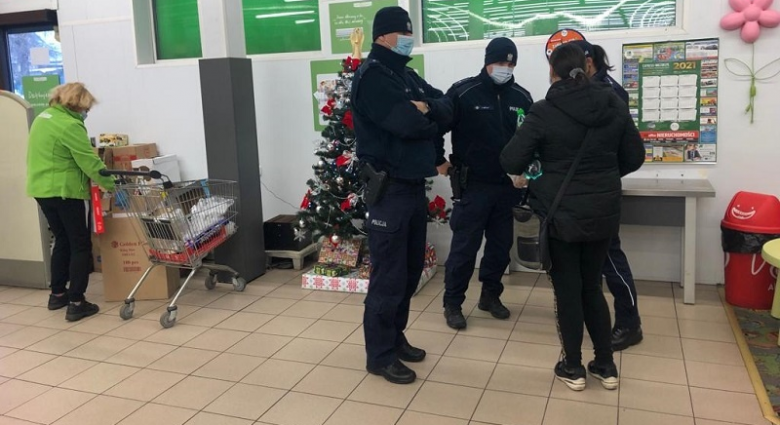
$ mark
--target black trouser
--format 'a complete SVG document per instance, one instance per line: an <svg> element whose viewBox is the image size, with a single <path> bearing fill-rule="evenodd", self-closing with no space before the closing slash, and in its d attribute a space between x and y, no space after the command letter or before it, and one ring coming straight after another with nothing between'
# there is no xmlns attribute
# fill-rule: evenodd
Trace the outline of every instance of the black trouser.
<svg viewBox="0 0 780 425"><path fill-rule="evenodd" d="M612 362L610 315L607 303L602 291L601 280L601 270L608 250L609 240L593 242L572 243L551 238L549 246L552 263L550 274L554 288L559 332L563 347L566 362L570 365L578 365L582 363L581 347L584 333L583 322L587 328L594 346L596 362L601 363Z"/></svg>
<svg viewBox="0 0 780 425"><path fill-rule="evenodd" d="M499 297L504 289L501 279L510 261L510 251L513 244L513 221L512 208L521 200L522 192L509 185L470 183L468 190L464 191L461 200L455 203L450 221L450 226L453 232L450 250L445 266L445 291L443 299L444 306L460 307L465 300L465 295L476 264L476 256L482 244L483 234L486 241L479 271L479 279L482 283L482 294Z"/></svg>
<svg viewBox="0 0 780 425"><path fill-rule="evenodd" d="M427 224L427 204L424 180L413 184L390 181L383 197L377 204L368 207L369 215L367 220L368 236L372 269L368 291L365 301L364 328L368 368L375 369L387 366L397 359L396 349L406 342L404 331L408 323L410 300L418 285L424 266Z"/></svg>
<svg viewBox="0 0 780 425"><path fill-rule="evenodd" d="M90 228L88 222L85 200L53 198L36 198L55 238L55 245L52 253L51 264L51 290L54 295L67 292L70 302L76 302L83 301L88 284L92 258L91 253L92 249Z"/></svg>
<svg viewBox="0 0 780 425"><path fill-rule="evenodd" d="M638 309L638 300L637 293L632 273L625 253L622 251L620 238L617 234L611 241L606 260L603 267L603 272L608 288L614 297L615 323L615 328L622 328L635 329L641 325Z"/></svg>

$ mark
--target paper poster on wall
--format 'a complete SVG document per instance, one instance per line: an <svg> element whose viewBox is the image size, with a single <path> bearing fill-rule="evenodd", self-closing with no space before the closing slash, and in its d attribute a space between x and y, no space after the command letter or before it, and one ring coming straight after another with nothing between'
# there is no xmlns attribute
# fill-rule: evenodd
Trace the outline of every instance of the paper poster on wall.
<svg viewBox="0 0 780 425"><path fill-rule="evenodd" d="M382 8L392 6L398 6L398 0L375 0L371 1L354 1L343 3L331 3L329 6L330 22L331 44L331 52L334 54L347 54L352 52L352 46L350 42L350 36L355 28L362 28L365 36L362 49L363 52L370 50L373 19L376 13Z"/></svg>
<svg viewBox="0 0 780 425"><path fill-rule="evenodd" d="M48 104L51 90L58 86L60 83L59 75L40 75L38 76L26 76L22 78L23 98L33 106L35 117L49 106Z"/></svg>
<svg viewBox="0 0 780 425"><path fill-rule="evenodd" d="M313 61L310 64L311 76L311 88L313 95L313 107L314 127L315 131L323 131L328 124L323 118L321 110L324 107L336 88L336 83L339 77L339 73L342 68L342 59L331 60ZM423 55L413 55L411 60L408 65L424 78L424 59Z"/></svg>
<svg viewBox="0 0 780 425"><path fill-rule="evenodd" d="M646 162L661 163L717 162L718 55L719 39L700 39L623 45L623 85L629 95L629 108L646 146Z"/></svg>

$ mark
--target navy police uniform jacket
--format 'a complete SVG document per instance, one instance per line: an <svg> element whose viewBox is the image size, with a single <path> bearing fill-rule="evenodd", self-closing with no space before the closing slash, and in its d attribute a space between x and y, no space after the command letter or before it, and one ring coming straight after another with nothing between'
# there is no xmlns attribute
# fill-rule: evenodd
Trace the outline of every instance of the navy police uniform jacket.
<svg viewBox="0 0 780 425"><path fill-rule="evenodd" d="M514 77L509 81L501 85L495 84L484 67L480 74L457 82L448 91L446 96L453 101L453 121L446 129L452 131L452 143L453 155L468 168L468 181L495 184L511 184L511 180L502 169L499 158L504 147L514 135L518 125L518 109L527 114L533 102L530 93L515 82ZM437 154L436 166L445 162L444 141L441 136L436 142Z"/></svg>
<svg viewBox="0 0 780 425"><path fill-rule="evenodd" d="M418 180L436 175L434 140L451 120L452 108L450 100L439 90L432 87L412 69L406 66L411 59L396 53L382 46L373 43L371 53L355 74L352 85L351 99L357 144L356 154L361 161L370 163L379 171L386 171L391 179ZM423 115L411 101L426 101L430 109L429 114Z"/></svg>
<svg viewBox="0 0 780 425"><path fill-rule="evenodd" d="M622 87L622 85L610 76L607 69L602 69L593 76L593 80L609 84L614 91L618 96L624 103L628 104L629 98L627 91Z"/></svg>

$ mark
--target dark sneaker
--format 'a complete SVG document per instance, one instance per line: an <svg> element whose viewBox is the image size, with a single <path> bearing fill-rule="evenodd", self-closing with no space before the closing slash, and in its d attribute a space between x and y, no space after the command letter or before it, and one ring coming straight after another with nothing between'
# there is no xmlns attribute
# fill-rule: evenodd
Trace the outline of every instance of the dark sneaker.
<svg viewBox="0 0 780 425"><path fill-rule="evenodd" d="M397 350L397 354L399 359L406 362L421 362L425 359L426 355L425 350L411 346L407 341L404 345L400 346Z"/></svg>
<svg viewBox="0 0 780 425"><path fill-rule="evenodd" d="M509 309L504 306L498 297L482 294L479 302L478 307L480 310L489 312L495 318L504 320L510 318L510 313Z"/></svg>
<svg viewBox="0 0 780 425"><path fill-rule="evenodd" d="M464 329L468 326L465 318L460 307L445 306L444 315L445 316L447 325L451 328L457 330Z"/></svg>
<svg viewBox="0 0 780 425"><path fill-rule="evenodd" d="M48 304L48 310L56 310L60 309L69 305L69 299L67 293L58 296L50 293Z"/></svg>
<svg viewBox="0 0 780 425"><path fill-rule="evenodd" d="M66 320L70 322L77 321L82 319L93 315L98 313L100 309L98 305L89 302L85 300L80 303L81 304L71 303L69 304L67 309L66 316Z"/></svg>
<svg viewBox="0 0 780 425"><path fill-rule="evenodd" d="M611 338L611 342L613 351L621 351L638 344L643 340L643 335L641 326L632 329L620 327L614 327Z"/></svg>
<svg viewBox="0 0 780 425"><path fill-rule="evenodd" d="M555 372L556 378L563 382L566 386L575 391L583 391L586 386L586 370L581 364L575 367L567 366L564 361L559 361L555 367Z"/></svg>
<svg viewBox="0 0 780 425"><path fill-rule="evenodd" d="M592 376L601 381L603 387L608 390L614 390L618 388L619 384L619 380L617 368L614 362L606 365L600 365L595 363L595 360L588 363L588 371Z"/></svg>
<svg viewBox="0 0 780 425"><path fill-rule="evenodd" d="M413 383L416 379L416 373L405 365L400 360L395 360L394 362L387 366L375 369L367 368L367 371L372 374L382 376L389 382L397 384L408 384Z"/></svg>

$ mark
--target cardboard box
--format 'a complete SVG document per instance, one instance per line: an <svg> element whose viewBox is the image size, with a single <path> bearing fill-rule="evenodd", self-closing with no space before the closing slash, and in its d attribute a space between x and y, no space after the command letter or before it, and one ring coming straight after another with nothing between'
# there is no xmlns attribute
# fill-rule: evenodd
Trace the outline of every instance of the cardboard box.
<svg viewBox="0 0 780 425"><path fill-rule="evenodd" d="M129 136L125 134L100 134L98 141L98 146L103 147L114 147L125 146L129 145Z"/></svg>
<svg viewBox="0 0 780 425"><path fill-rule="evenodd" d="M127 217L105 217L105 233L100 236L100 251L102 263L104 287L104 296L106 301L124 301L150 264L147 255L144 244L137 236L131 219ZM147 278L143 285L135 296L135 300L161 300L170 298L178 288L180 281L178 269L158 266Z"/></svg>
<svg viewBox="0 0 780 425"><path fill-rule="evenodd" d="M131 161L132 170L145 171L158 171L163 175L168 177L171 182L180 182L181 180L180 171L176 155L165 155L152 158L141 158Z"/></svg>
<svg viewBox="0 0 780 425"><path fill-rule="evenodd" d="M132 161L134 160L148 158L153 158L158 156L158 151L155 143L148 143L144 144L137 144L119 147L107 148L106 150L111 154L111 169L130 171L133 171Z"/></svg>
<svg viewBox="0 0 780 425"><path fill-rule="evenodd" d="M279 215L263 223L264 225L264 241L266 250L291 251L301 251L312 244L312 239L311 230L305 229L304 239L295 239L295 234L294 227L298 221L296 215Z"/></svg>

